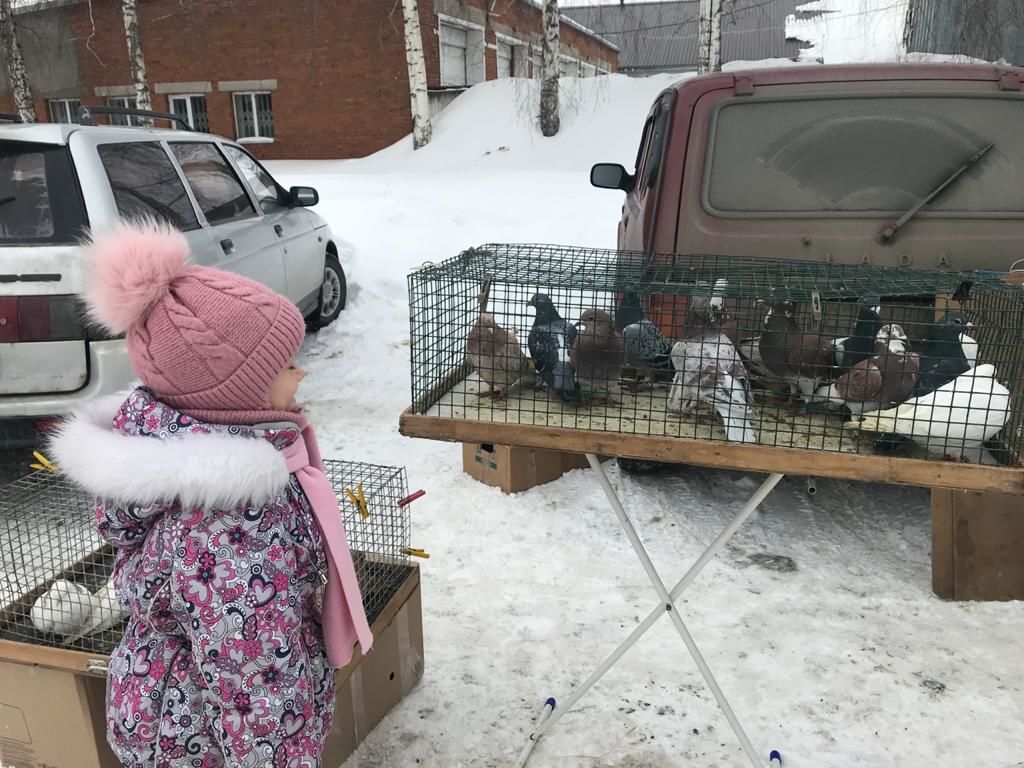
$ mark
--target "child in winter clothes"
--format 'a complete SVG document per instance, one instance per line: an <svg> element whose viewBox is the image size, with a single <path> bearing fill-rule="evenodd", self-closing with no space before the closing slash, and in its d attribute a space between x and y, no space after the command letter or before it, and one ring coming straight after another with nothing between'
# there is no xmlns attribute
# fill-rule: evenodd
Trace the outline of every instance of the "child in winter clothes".
<svg viewBox="0 0 1024 768"><path fill-rule="evenodd" d="M234 274L187 264L188 246L183 234L157 224L142 222L95 235L90 245L91 285L86 297L92 317L113 333L125 333L129 358L143 386L117 402L99 401L67 422L52 449L61 470L97 497L98 532L116 549L115 587L130 616L124 636L111 658L107 702L108 741L124 766L132 768L316 768L333 718L334 668L348 663L357 640L365 652L372 643L335 497L323 473L314 432L294 400L303 373L292 363L304 336L304 320L295 306L264 286Z"/></svg>

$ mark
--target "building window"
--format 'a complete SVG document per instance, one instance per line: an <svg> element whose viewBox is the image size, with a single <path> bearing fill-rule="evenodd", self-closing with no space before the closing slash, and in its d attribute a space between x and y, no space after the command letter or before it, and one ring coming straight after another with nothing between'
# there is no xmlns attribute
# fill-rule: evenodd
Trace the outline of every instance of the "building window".
<svg viewBox="0 0 1024 768"><path fill-rule="evenodd" d="M583 62L581 65L581 77L593 77L597 75L597 70L595 66L591 64Z"/></svg>
<svg viewBox="0 0 1024 768"><path fill-rule="evenodd" d="M80 99L51 99L48 104L51 123L78 123L81 104Z"/></svg>
<svg viewBox="0 0 1024 768"><path fill-rule="evenodd" d="M499 41L496 46L497 68L497 78L503 78L514 77L513 45Z"/></svg>
<svg viewBox="0 0 1024 768"><path fill-rule="evenodd" d="M202 95L177 95L169 97L170 112L185 119L194 131L209 133L209 124L206 97ZM177 129L182 128L180 124L174 122L173 127Z"/></svg>
<svg viewBox="0 0 1024 768"><path fill-rule="evenodd" d="M440 27L441 63L441 86L464 86L468 84L467 69L467 62L468 30L442 23Z"/></svg>
<svg viewBox="0 0 1024 768"><path fill-rule="evenodd" d="M242 141L273 141L274 135L272 101L270 92L247 92L233 94L236 123L236 137Z"/></svg>
<svg viewBox="0 0 1024 768"><path fill-rule="evenodd" d="M579 77L579 62L575 59L565 57L561 57L559 61L559 74L563 77Z"/></svg>
<svg viewBox="0 0 1024 768"><path fill-rule="evenodd" d="M109 115L109 124L119 126L140 126L144 124L144 119L135 116L117 115ZM111 97L107 99L107 106L118 108L133 109L138 109L136 97Z"/></svg>

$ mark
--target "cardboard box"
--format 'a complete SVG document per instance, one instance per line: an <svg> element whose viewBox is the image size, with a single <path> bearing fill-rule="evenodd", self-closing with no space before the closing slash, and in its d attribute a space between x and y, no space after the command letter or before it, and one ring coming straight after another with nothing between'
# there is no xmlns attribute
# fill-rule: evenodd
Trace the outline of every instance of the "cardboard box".
<svg viewBox="0 0 1024 768"><path fill-rule="evenodd" d="M934 488L932 492L932 572L933 590L938 597L953 600L1024 600L1024 513L1024 496L989 492L965 491Z"/></svg>
<svg viewBox="0 0 1024 768"><path fill-rule="evenodd" d="M91 674L85 669L102 670L94 655L0 640L0 764L5 768L121 768L105 741L105 678L100 674ZM357 653L349 665L337 672L336 710L334 724L325 747L323 768L338 768L391 709L413 688L423 675L423 639L419 568L411 565L406 581L373 622L374 648L367 657Z"/></svg>
<svg viewBox="0 0 1024 768"><path fill-rule="evenodd" d="M557 479L572 469L590 467L585 455L548 450L482 443L464 443L463 448L463 468L465 473L485 484L498 487L505 493L516 493Z"/></svg>

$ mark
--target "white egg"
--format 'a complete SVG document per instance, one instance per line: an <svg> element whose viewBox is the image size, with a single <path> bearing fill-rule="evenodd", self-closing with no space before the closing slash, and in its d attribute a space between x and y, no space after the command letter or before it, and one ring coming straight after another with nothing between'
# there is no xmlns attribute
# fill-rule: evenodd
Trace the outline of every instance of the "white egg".
<svg viewBox="0 0 1024 768"><path fill-rule="evenodd" d="M40 632L65 636L73 634L86 623L94 608L94 597L84 586L64 580L56 580L48 590L35 601L30 613L33 626Z"/></svg>

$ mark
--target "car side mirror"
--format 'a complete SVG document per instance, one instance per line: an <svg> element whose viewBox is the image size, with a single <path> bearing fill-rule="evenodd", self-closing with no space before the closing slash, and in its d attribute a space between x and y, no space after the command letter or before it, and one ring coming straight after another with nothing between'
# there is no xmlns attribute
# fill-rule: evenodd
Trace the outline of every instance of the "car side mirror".
<svg viewBox="0 0 1024 768"><path fill-rule="evenodd" d="M291 187L288 194L289 202L292 207L310 207L319 204L319 196L317 190L311 187Z"/></svg>
<svg viewBox="0 0 1024 768"><path fill-rule="evenodd" d="M594 187L606 189L617 189L628 193L634 188L634 178L621 164L599 163L592 167L590 178L591 183Z"/></svg>

